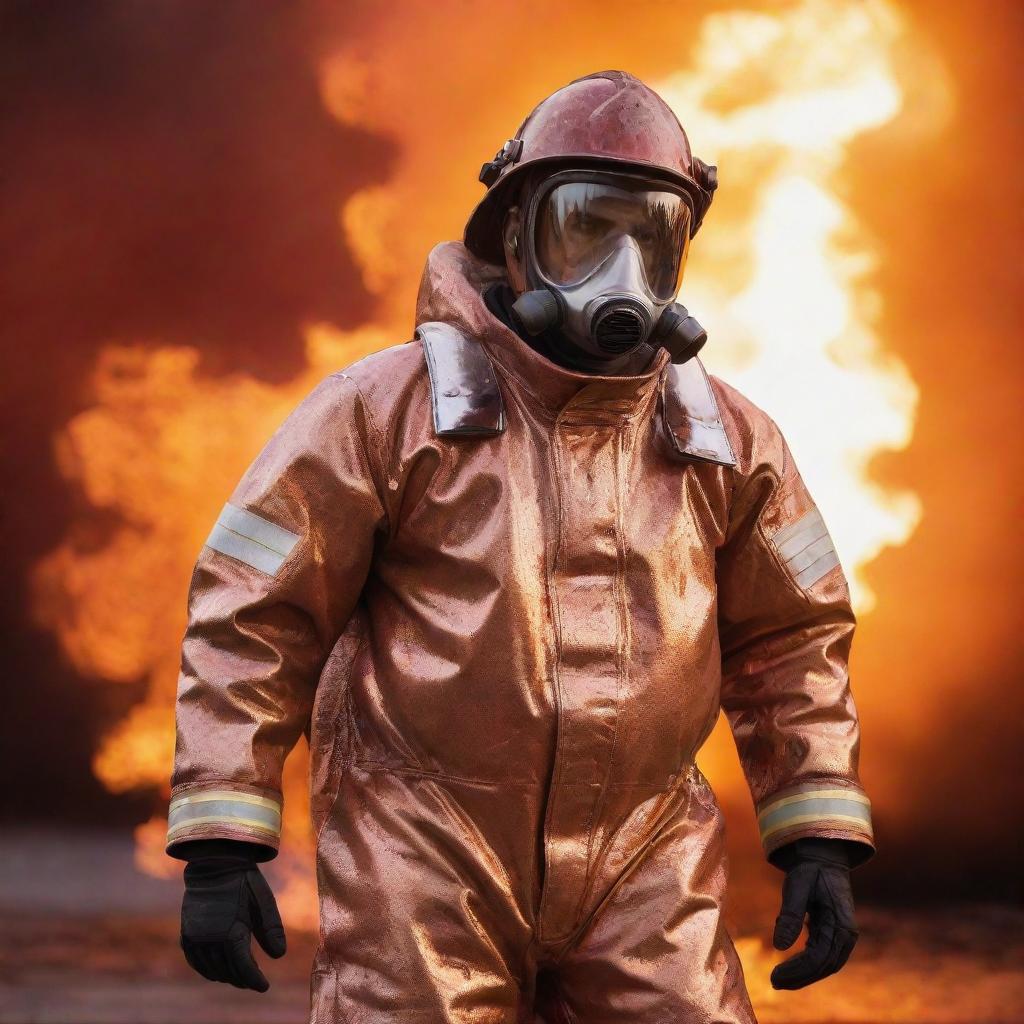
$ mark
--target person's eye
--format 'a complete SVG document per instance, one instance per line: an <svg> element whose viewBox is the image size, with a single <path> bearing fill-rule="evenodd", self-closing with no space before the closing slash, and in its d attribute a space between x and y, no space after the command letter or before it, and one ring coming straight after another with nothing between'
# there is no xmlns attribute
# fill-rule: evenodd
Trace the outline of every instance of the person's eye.
<svg viewBox="0 0 1024 1024"><path fill-rule="evenodd" d="M584 212L577 212L571 220L570 225L577 233L588 235L594 235L602 232L607 222L600 218Z"/></svg>

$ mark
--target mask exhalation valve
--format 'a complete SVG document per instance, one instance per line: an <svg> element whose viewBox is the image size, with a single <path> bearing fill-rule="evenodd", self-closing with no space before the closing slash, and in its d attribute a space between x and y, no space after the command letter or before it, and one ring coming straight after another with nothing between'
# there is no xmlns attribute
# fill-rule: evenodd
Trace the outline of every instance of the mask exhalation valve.
<svg viewBox="0 0 1024 1024"><path fill-rule="evenodd" d="M633 349L644 340L649 331L650 319L639 304L617 300L605 304L595 313L592 323L592 333L595 341L602 350L610 354L620 354Z"/></svg>

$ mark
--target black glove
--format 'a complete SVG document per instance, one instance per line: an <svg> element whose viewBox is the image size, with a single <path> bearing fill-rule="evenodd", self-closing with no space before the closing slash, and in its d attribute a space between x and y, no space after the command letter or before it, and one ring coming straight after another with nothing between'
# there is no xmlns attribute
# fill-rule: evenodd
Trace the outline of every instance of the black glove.
<svg viewBox="0 0 1024 1024"><path fill-rule="evenodd" d="M265 952L274 959L283 956L286 950L285 933L273 894L257 865L258 853L247 843L228 840L207 840L183 844L179 855L188 859L184 872L185 890L181 913L181 945L188 964L206 979L230 983L236 987L265 992L270 985L251 955L250 940L253 934Z"/></svg>
<svg viewBox="0 0 1024 1024"><path fill-rule="evenodd" d="M808 922L808 941L803 951L777 965L771 973L771 983L774 989L800 989L839 971L847 961L856 943L858 935L854 915L854 906L849 870L865 858L860 844L828 838L803 838L781 848L770 858L773 864L786 872L782 894L782 907L775 925L773 943L780 951L790 948L799 936L806 915Z"/></svg>

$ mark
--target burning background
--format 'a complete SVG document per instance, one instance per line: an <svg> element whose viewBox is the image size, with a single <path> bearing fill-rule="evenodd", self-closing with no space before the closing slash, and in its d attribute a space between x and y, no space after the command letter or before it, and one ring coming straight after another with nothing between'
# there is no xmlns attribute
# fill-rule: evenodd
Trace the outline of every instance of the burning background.
<svg viewBox="0 0 1024 1024"><path fill-rule="evenodd" d="M711 333L705 361L780 420L855 583L861 623L852 666L864 730L863 775L874 804L881 853L856 879L884 934L897 906L930 921L967 901L1019 906L1023 799L1020 611L1022 471L1016 414L1021 406L1021 89L1024 7L1012 0L975 5L880 2L540 3L419 2L250 4L237 0L0 4L1 300L3 343L3 645L8 680L2 725L3 822L78 838L84 825L134 833L138 870L166 877L181 869L161 855L177 664L191 564L230 488L273 429L321 377L376 348L408 340L421 263L434 241L457 237L481 190L475 173L540 98L575 76L603 67L625 67L657 88L679 114L699 155L719 165L721 189L691 256L682 297ZM961 941L961 956L922 952L913 942L884 969L778 1002L764 983L777 879L760 861L752 815L727 734L718 731L703 759L731 819L736 929L763 1019L910 1020L1005 1020L1024 992L1019 962L1007 968L996 954L1012 925L1019 958L1021 917L987 917ZM286 847L275 879L295 928L312 922L302 752L290 764ZM969 980L973 1010L936 995L934 965L941 963L949 992ZM906 995L916 969L933 990L930 1000Z"/></svg>

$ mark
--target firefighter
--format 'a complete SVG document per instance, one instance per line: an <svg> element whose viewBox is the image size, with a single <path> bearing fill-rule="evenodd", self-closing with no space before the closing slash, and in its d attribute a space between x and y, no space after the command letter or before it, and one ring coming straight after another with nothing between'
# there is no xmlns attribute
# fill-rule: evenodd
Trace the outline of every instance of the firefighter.
<svg viewBox="0 0 1024 1024"><path fill-rule="evenodd" d="M303 732L308 736L322 935L312 972L312 1021L479 1022L602 1022L753 1021L740 965L721 918L725 879L722 814L694 759L724 709L753 795L766 857L785 873L774 944L788 949L808 921L807 947L772 971L776 988L799 988L841 969L857 938L848 873L873 852L869 804L857 777L859 729L846 669L854 622L846 582L827 529L774 422L701 366L701 328L676 300L689 246L713 199L717 172L694 156L669 106L633 76L612 70L577 79L543 101L480 174L488 192L468 220L463 243L442 243L429 254L418 299L416 336L330 375L295 410L244 475L214 526L193 573L179 690L167 852L186 861L181 943L189 963L206 978L263 991L268 985L249 948L252 934L270 957L285 953L284 930L259 864L276 856L280 832L282 763Z"/></svg>

